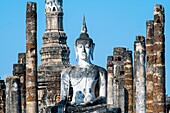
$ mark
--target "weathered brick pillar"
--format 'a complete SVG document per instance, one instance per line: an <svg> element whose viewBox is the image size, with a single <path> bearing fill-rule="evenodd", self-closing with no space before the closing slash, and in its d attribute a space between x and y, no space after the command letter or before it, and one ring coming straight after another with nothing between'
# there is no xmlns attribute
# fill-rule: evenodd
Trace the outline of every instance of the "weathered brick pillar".
<svg viewBox="0 0 170 113"><path fill-rule="evenodd" d="M128 111L127 109L128 113L132 113L133 111L133 74L132 59L132 51L129 51L129 49L126 53L126 60L124 62L124 68L125 72L124 75L125 77L124 82L125 88L127 92L127 96L126 94L127 99L127 103L124 104L128 106Z"/></svg>
<svg viewBox="0 0 170 113"><path fill-rule="evenodd" d="M25 71L27 70L25 70L26 66L25 68L26 60L26 54L24 53L19 53L18 56L18 65L22 66L22 70L20 71L23 73L17 73L16 71L15 75L16 74L20 77L21 91L21 101L22 113L26 113L26 97L25 92L26 94L25 83L26 75Z"/></svg>
<svg viewBox="0 0 170 113"><path fill-rule="evenodd" d="M15 76L9 76L7 77L6 78L6 113L21 113L21 102L20 98L21 100L20 89L20 81L19 77Z"/></svg>
<svg viewBox="0 0 170 113"><path fill-rule="evenodd" d="M14 64L13 67L13 75L19 77L20 81L20 85L21 97L21 105L22 113L25 113L25 108L23 104L25 103L25 94L24 90L25 92L24 86L25 88L25 78L24 80L25 76L25 66L22 64Z"/></svg>
<svg viewBox="0 0 170 113"><path fill-rule="evenodd" d="M108 78L107 83L107 104L113 105L113 94L117 92L113 92L113 56L108 56L107 61L107 77L108 75L107 80Z"/></svg>
<svg viewBox="0 0 170 113"><path fill-rule="evenodd" d="M134 65L133 78L133 113L136 113L136 52L135 49L136 51L136 46L134 42Z"/></svg>
<svg viewBox="0 0 170 113"><path fill-rule="evenodd" d="M118 67L117 65L113 65L113 77L114 75L113 80L113 106L116 107L120 107L119 104L119 84L117 74L119 72Z"/></svg>
<svg viewBox="0 0 170 113"><path fill-rule="evenodd" d="M126 91L125 93L124 82L124 62L126 50L126 48L122 47L115 47L114 49L113 56L114 58L113 63L114 67L113 65L114 68L113 71L114 69L113 74L114 72L113 76L114 75L113 85L114 97L113 95L114 101L114 107L119 107L121 108L121 112L124 112L122 113L126 112L127 108L126 103L125 105L126 101L125 95Z"/></svg>
<svg viewBox="0 0 170 113"><path fill-rule="evenodd" d="M165 20L164 15L164 7L161 5L155 5L154 8L154 42L155 40L154 45L155 63L154 68L155 66L154 81L154 89L153 93L154 103L154 113L164 113L166 112L165 107L166 109L165 92L165 43L164 28L164 24Z"/></svg>
<svg viewBox="0 0 170 113"><path fill-rule="evenodd" d="M145 90L146 92L145 86L146 88L146 83L145 76L146 78L145 65L145 40L143 36L137 36L136 38L135 45L135 49L136 65L136 112L139 113L146 113L146 100L145 95L146 97L146 93Z"/></svg>
<svg viewBox="0 0 170 113"><path fill-rule="evenodd" d="M153 113L153 106L154 108L153 103L153 80L154 70L155 72L154 67L155 60L154 51L154 38L153 40L154 36L154 21L152 20L148 20L146 23L146 59L147 57L146 64L146 113Z"/></svg>
<svg viewBox="0 0 170 113"><path fill-rule="evenodd" d="M29 2L27 3L26 18L26 112L29 113L38 113L38 103L37 86L37 20L36 3L34 2Z"/></svg>
<svg viewBox="0 0 170 113"><path fill-rule="evenodd" d="M5 113L5 108L6 96L6 92L5 94L6 90L5 81L4 80L0 80L0 100L1 98L0 102L0 106L1 110L0 108L0 113Z"/></svg>

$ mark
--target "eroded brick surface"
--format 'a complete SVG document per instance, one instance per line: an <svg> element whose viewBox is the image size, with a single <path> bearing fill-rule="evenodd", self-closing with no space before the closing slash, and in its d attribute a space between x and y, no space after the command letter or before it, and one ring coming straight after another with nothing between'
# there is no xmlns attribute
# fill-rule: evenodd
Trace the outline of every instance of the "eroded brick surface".
<svg viewBox="0 0 170 113"><path fill-rule="evenodd" d="M6 88L5 81L4 80L0 80L0 113L5 113L5 104L6 98L6 94L5 91L6 93Z"/></svg>
<svg viewBox="0 0 170 113"><path fill-rule="evenodd" d="M145 65L145 56L146 52L144 51L146 51L145 46L145 39L144 37L139 35L140 36L136 36L136 40L134 44L135 46L135 52L134 50L135 54L136 63L135 67L136 65L135 69L136 68L135 72L136 70L135 74L136 72L136 84L135 82L136 86L136 112L142 113L146 113L146 96L145 98L146 91L145 87L146 83L145 76L146 78Z"/></svg>
<svg viewBox="0 0 170 113"><path fill-rule="evenodd" d="M155 63L154 67L155 71L153 79L154 83L153 95L154 107L155 108L153 112L157 113L164 112L166 111L165 96L166 92L165 94L165 47L164 26L165 19L164 16L164 7L161 5L155 5L154 8L154 40L154 49L155 59Z"/></svg>
<svg viewBox="0 0 170 113"><path fill-rule="evenodd" d="M26 20L26 112L29 113L38 113L38 101L37 84L37 11L36 7L37 7L35 2L29 2L27 3Z"/></svg>
<svg viewBox="0 0 170 113"><path fill-rule="evenodd" d="M68 46L67 45L67 37L63 27L63 13L64 15L63 9L62 0L54 0L50 2L54 5L50 5L47 0L45 6L46 26L46 30L43 36L43 44L40 51L41 59L41 64L38 69L38 94L39 110L42 111L48 107L48 106L52 106L56 104L60 101L60 83L61 79L60 75L61 71L70 65L69 61L69 57L70 51ZM55 9L57 10L52 10Z"/></svg>
<svg viewBox="0 0 170 113"><path fill-rule="evenodd" d="M109 56L107 62L108 81L108 87L107 85L108 93L107 91L108 100L107 102L115 107L121 108L122 113L123 112L127 112L132 113L133 109L133 79L132 81L133 75L132 57L132 51L126 50L126 48L121 47L117 47L115 48L114 49L113 56Z"/></svg>
<svg viewBox="0 0 170 113"><path fill-rule="evenodd" d="M21 113L21 99L20 84L20 80L18 76L7 76L6 79L6 113Z"/></svg>

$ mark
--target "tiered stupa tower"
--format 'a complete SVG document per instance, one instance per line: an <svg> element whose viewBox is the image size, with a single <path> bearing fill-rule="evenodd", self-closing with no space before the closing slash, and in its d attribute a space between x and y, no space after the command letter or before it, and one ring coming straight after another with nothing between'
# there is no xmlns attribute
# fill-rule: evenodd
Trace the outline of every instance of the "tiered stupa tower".
<svg viewBox="0 0 170 113"><path fill-rule="evenodd" d="M68 47L66 44L67 37L64 31L63 26L63 15L62 0L46 0L45 12L46 14L46 29L45 33L43 37L43 45L40 51L42 64L41 63L41 67L46 67L50 68L58 66L61 67L63 67L63 65L68 65L69 63L69 54L70 52Z"/></svg>
<svg viewBox="0 0 170 113"><path fill-rule="evenodd" d="M67 37L64 31L63 26L63 9L62 0L46 0L45 10L46 20L46 30L43 37L43 43L42 47L40 51L41 59L41 65L39 66L38 75L38 84L39 88L38 95L39 105L41 104L42 108L44 106L48 106L53 105L59 102L60 98L60 72L65 68L69 66L69 57L70 51L66 41L67 39Z"/></svg>

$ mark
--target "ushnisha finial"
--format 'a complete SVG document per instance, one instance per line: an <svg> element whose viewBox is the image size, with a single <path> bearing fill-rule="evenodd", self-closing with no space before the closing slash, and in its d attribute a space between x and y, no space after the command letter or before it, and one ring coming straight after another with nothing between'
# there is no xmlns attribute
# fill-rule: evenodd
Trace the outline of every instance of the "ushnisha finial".
<svg viewBox="0 0 170 113"><path fill-rule="evenodd" d="M85 16L83 16L83 23L81 33L87 33L87 28L85 18Z"/></svg>

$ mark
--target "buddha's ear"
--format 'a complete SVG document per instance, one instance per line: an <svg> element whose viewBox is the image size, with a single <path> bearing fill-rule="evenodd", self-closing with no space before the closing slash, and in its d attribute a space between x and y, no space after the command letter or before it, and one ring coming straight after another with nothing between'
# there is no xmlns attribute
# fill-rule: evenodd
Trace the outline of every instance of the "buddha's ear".
<svg viewBox="0 0 170 113"><path fill-rule="evenodd" d="M91 56L92 61L94 59L93 56L95 45L95 43L92 43L91 48L90 54Z"/></svg>
<svg viewBox="0 0 170 113"><path fill-rule="evenodd" d="M76 62L78 59L77 47L76 44L74 44L74 48L76 56Z"/></svg>

